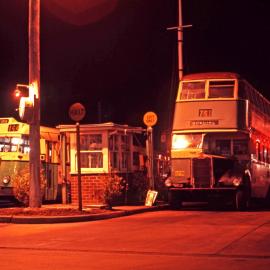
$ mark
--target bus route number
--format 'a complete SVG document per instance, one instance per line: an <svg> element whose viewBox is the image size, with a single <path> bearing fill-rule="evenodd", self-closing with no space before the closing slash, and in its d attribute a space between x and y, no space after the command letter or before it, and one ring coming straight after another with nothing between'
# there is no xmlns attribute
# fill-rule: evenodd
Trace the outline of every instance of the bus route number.
<svg viewBox="0 0 270 270"><path fill-rule="evenodd" d="M199 109L199 117L211 117L212 115L212 109Z"/></svg>

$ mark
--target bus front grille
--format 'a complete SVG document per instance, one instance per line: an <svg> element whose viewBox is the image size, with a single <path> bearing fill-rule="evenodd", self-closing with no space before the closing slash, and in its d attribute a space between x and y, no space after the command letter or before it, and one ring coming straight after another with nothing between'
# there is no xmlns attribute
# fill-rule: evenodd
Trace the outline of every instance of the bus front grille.
<svg viewBox="0 0 270 270"><path fill-rule="evenodd" d="M193 159L193 168L194 186L196 188L207 188L211 187L211 162L210 158L205 158L203 159Z"/></svg>

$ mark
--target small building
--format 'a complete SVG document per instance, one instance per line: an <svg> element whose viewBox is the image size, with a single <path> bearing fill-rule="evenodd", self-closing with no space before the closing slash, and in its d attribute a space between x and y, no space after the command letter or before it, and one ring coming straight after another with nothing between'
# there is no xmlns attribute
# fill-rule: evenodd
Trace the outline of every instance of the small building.
<svg viewBox="0 0 270 270"><path fill-rule="evenodd" d="M109 123L93 124L80 124L80 147L81 173L82 201L83 205L100 204L104 204L104 191L105 193L104 183L108 177L120 177L124 188L125 198L127 195L128 182L130 184L137 173L142 174L145 170L144 164L145 152L145 146L143 141L140 137L144 136L144 129L140 127L131 127L127 125L121 125L110 122ZM60 130L60 141L61 147L60 158L61 162L60 171L63 185L62 196L64 202L78 203L78 179L76 125L60 125L56 127ZM146 181L147 177L139 181Z"/></svg>

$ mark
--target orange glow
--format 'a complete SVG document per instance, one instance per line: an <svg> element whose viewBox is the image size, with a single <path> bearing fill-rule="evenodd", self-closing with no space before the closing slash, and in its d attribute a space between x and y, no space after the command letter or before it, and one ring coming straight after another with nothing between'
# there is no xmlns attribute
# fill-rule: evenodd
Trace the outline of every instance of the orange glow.
<svg viewBox="0 0 270 270"><path fill-rule="evenodd" d="M20 90L18 89L16 89L14 93L15 97L18 98L22 96L22 94Z"/></svg>
<svg viewBox="0 0 270 270"><path fill-rule="evenodd" d="M76 25L85 25L91 23L96 22L100 20L109 14L115 9L117 5L119 0L90 0L92 1L86 0L75 0L77 1L71 0L47 0L43 2L43 3L46 8L53 14L57 17L66 22Z"/></svg>
<svg viewBox="0 0 270 270"><path fill-rule="evenodd" d="M190 143L189 142L185 137L186 136L173 136L172 147L174 149L184 149L188 147Z"/></svg>

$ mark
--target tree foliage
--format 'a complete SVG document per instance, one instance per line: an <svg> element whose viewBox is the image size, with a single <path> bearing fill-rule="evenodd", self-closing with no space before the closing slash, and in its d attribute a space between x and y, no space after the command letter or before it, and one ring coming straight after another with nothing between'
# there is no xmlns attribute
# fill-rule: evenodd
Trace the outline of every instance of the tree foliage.
<svg viewBox="0 0 270 270"><path fill-rule="evenodd" d="M14 194L16 199L25 206L29 205L30 184L30 173L29 166L26 166L26 167L22 169L14 176L13 181ZM46 182L46 178L43 170L41 170L40 174L40 178L41 196L43 197L45 190Z"/></svg>

